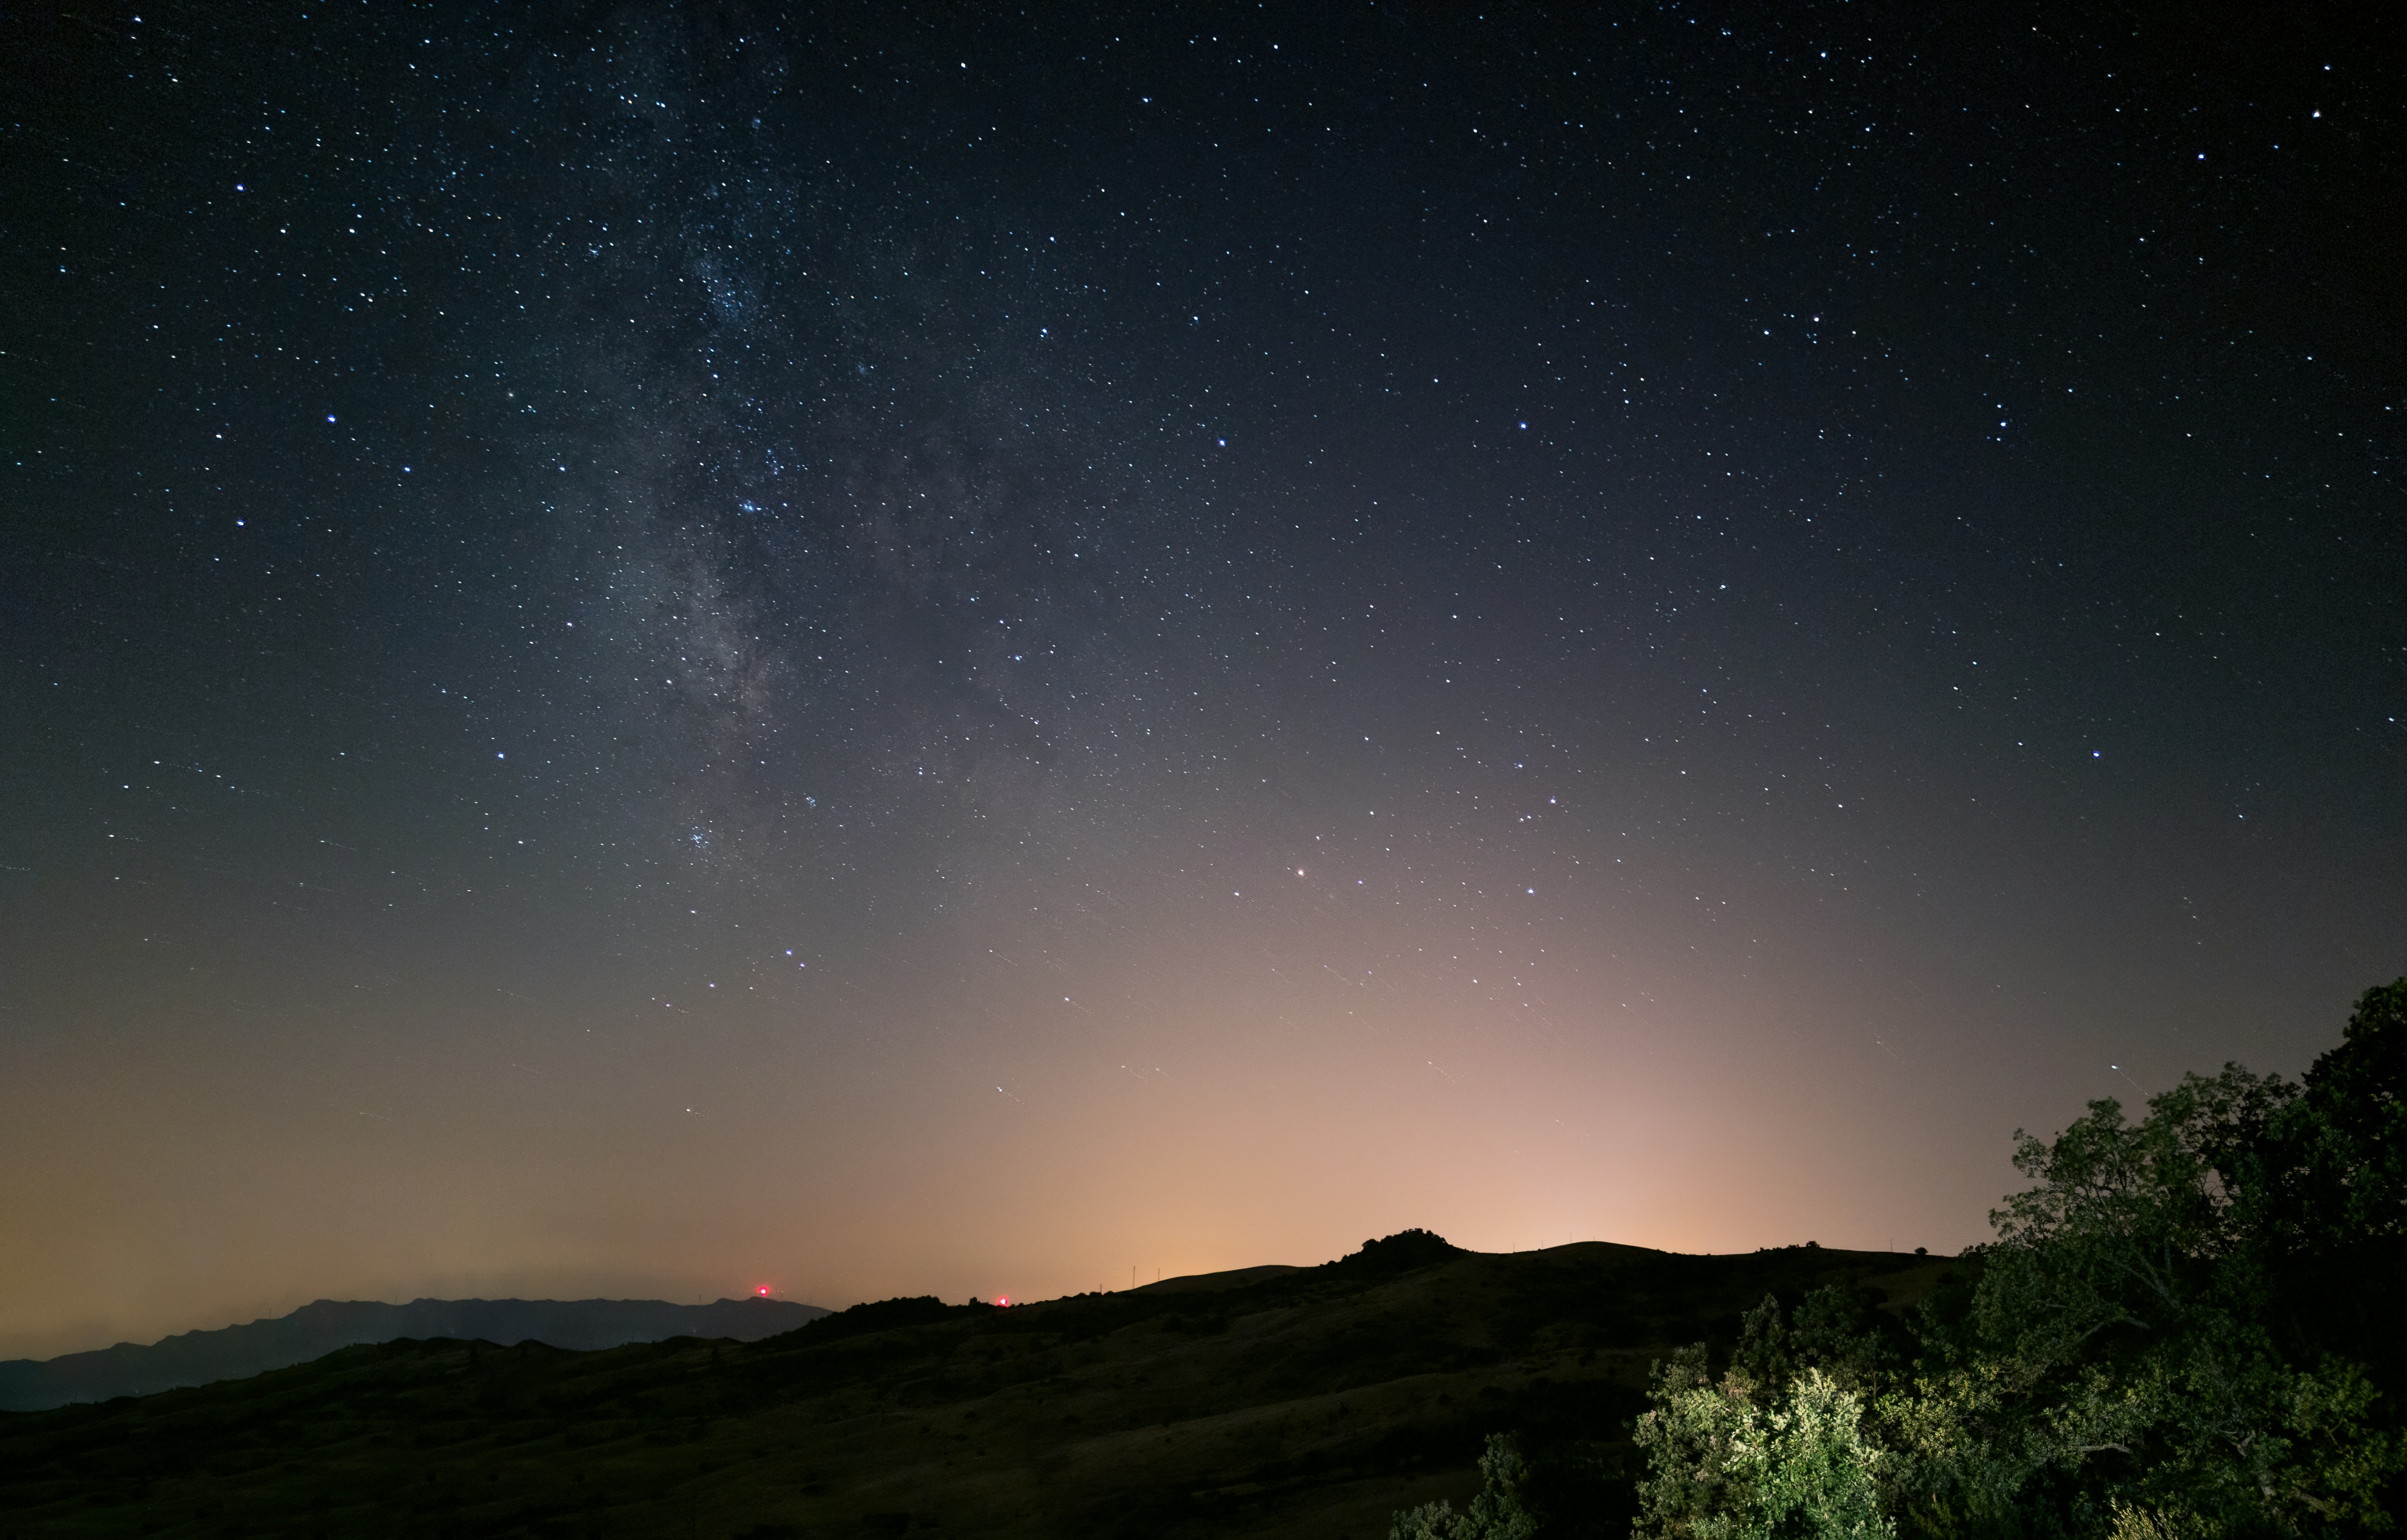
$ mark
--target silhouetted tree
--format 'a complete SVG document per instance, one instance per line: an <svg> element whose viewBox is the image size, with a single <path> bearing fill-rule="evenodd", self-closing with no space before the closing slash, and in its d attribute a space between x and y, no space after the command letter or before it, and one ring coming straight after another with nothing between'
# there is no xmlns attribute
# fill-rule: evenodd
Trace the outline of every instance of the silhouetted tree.
<svg viewBox="0 0 2407 1540"><path fill-rule="evenodd" d="M1332 1265L1346 1270L1379 1276L1394 1275L1451 1259L1462 1253L1436 1233L1414 1227L1379 1239L1366 1240L1360 1250L1343 1257Z"/></svg>

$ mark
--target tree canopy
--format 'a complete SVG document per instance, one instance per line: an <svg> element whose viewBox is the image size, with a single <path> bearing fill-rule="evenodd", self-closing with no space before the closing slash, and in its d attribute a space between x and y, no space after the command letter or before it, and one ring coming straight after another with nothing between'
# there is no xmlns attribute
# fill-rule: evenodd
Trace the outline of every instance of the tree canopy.
<svg viewBox="0 0 2407 1540"><path fill-rule="evenodd" d="M2362 995L2342 1037L2297 1083L2231 1064L2154 1097L2135 1122L2115 1099L2100 1100L2051 1140L2016 1131L2014 1165L2031 1183L1989 1215L1995 1237L1908 1320L1885 1322L1865 1299L1828 1287L1787 1307L1769 1297L1748 1316L1719 1376L1702 1343L1659 1365L1633 1438L1645 1460L1633 1540L2214 1540L2371 1533L2390 1529L2407 1464L2400 1390L2407 1352L2399 1317L2407 1280L2407 977ZM1484 1490L1470 1512L1399 1515L1396 1540L1474 1540L1548 1533L1516 1450L1491 1441Z"/></svg>

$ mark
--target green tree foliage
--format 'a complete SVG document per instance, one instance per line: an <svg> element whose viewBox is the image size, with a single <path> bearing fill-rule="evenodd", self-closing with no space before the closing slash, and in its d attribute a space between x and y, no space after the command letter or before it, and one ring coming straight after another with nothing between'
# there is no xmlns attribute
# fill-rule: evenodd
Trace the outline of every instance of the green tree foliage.
<svg viewBox="0 0 2407 1540"><path fill-rule="evenodd" d="M1441 1500L1395 1516L1389 1540L1533 1540L1542 1533L1540 1520L1529 1504L1530 1467L1515 1436L1508 1433L1491 1434L1478 1464L1484 1484L1464 1513L1456 1514L1450 1503Z"/></svg>
<svg viewBox="0 0 2407 1540"><path fill-rule="evenodd" d="M1883 1507L1891 1455L1866 1434L1866 1399L1881 1383L1886 1349L1847 1291L1831 1287L1810 1294L1792 1319L1784 1319L1777 1301L1769 1297L1745 1318L1730 1367L1718 1381L1710 1376L1702 1344L1681 1351L1654 1376L1651 1410L1639 1419L1634 1437L1649 1466L1640 1484L1639 1540L1864 1540L1896 1533Z"/></svg>
<svg viewBox="0 0 2407 1540"><path fill-rule="evenodd" d="M1785 1318L1773 1300L1749 1314L1726 1374L1713 1380L1701 1345L1659 1370L1636 1437L1649 1462L1641 1490L1641 1540L1885 1534L2186 1540L2348 1534L2389 1528L2384 1495L2407 1468L2397 1404L2377 1390L2402 1368L2396 1311L2407 1243L2407 978L2362 996L2339 1046L2296 1084L2231 1065L2156 1097L2137 1123L2104 1100L2050 1141L2017 1133L2015 1165L2033 1184L1990 1215L1997 1240L1977 1250L1978 1278L1944 1291L1920 1312L1916 1366L1901 1376L1857 1302L1827 1290Z"/></svg>
<svg viewBox="0 0 2407 1540"><path fill-rule="evenodd" d="M2285 1352L2268 1320L2272 1281L2258 1203L2243 1182L2296 1093L2283 1082L2230 1067L2213 1079L2193 1077L2152 1103L2150 1117L2130 1126L2115 1102L2101 1102L2050 1144L2020 1135L2015 1164L2037 1183L1991 1217L1998 1233L1965 1315L1930 1320L1925 1374L1883 1409L1903 1459L1897 1499L1913 1527L1933 1533L2090 1533L2144 1523L2202 1537L2382 1526L2378 1487L2396 1463L2396 1442L2371 1422L2374 1389L2358 1364L2329 1354L2304 1362Z"/></svg>

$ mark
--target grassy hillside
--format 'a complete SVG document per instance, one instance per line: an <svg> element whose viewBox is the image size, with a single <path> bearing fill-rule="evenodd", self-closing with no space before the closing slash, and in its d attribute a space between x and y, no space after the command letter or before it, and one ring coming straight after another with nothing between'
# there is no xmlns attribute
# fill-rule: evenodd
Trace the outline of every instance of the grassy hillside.
<svg viewBox="0 0 2407 1540"><path fill-rule="evenodd" d="M1002 1309L882 1301L752 1345L687 1339L587 1353L441 1340L356 1348L249 1380L0 1419L0 1537L293 1535L754 1536L1347 1536L1382 1540L1392 1511L1438 1497L1465 1500L1485 1433L1513 1428L1579 1473L1567 1495L1602 1533L1623 1533L1629 1491L1619 1465L1651 1362L1684 1341L1732 1339L1740 1312L1764 1296L1847 1280L1895 1310L1925 1294L1951 1263L1943 1259L1803 1248L1699 1258L1596 1243L1497 1256L1382 1243L1324 1268L1261 1269Z"/></svg>

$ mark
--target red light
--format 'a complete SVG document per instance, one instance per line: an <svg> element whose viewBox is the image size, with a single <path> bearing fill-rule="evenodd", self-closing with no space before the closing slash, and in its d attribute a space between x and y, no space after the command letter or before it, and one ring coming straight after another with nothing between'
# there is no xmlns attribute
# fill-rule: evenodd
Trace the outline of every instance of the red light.
<svg viewBox="0 0 2407 1540"><path fill-rule="evenodd" d="M1008 1306L1010 1303L1007 1296L999 1296L996 1302L998 1306Z"/></svg>
<svg viewBox="0 0 2407 1540"><path fill-rule="evenodd" d="M771 1290L767 1286L761 1286L756 1291L758 1295L764 1297L770 1294Z"/></svg>

